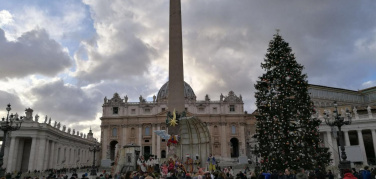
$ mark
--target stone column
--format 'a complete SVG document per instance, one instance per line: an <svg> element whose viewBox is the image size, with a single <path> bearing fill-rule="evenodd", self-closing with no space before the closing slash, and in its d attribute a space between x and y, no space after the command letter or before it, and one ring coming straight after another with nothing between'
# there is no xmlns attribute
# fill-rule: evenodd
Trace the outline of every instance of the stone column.
<svg viewBox="0 0 376 179"><path fill-rule="evenodd" d="M55 143L53 140L51 144L50 157L49 156L50 160L49 160L47 168L53 168L55 167L54 162L53 163L56 154L55 153Z"/></svg>
<svg viewBox="0 0 376 179"><path fill-rule="evenodd" d="M244 145L245 147L244 143L245 145L244 130L244 126L243 124L239 124L239 156L245 155L245 149Z"/></svg>
<svg viewBox="0 0 376 179"><path fill-rule="evenodd" d="M221 126L221 128L222 132L220 133L221 139L221 153L222 157L228 157L228 154L227 149L228 151L227 145L228 141L227 143L227 133L226 126L227 128L227 123L223 122Z"/></svg>
<svg viewBox="0 0 376 179"><path fill-rule="evenodd" d="M102 160L109 159L109 156L107 156L108 148L107 146L109 145L108 138L108 127L102 127L103 133L103 141L101 141L102 145L101 150L102 156L101 158Z"/></svg>
<svg viewBox="0 0 376 179"><path fill-rule="evenodd" d="M6 172L13 172L13 163L17 161L14 160L14 156L17 155L17 152L15 151L16 139L15 137L11 137L10 148L8 157L8 161L7 165Z"/></svg>
<svg viewBox="0 0 376 179"><path fill-rule="evenodd" d="M142 125L140 125L142 124L138 125L139 130L138 139L138 145L140 145L140 155L143 155L143 151L142 140Z"/></svg>
<svg viewBox="0 0 376 179"><path fill-rule="evenodd" d="M44 138L40 138L42 139L39 139L38 153L37 158L37 168L35 169L39 170L43 170L43 166L45 155L46 143L46 139Z"/></svg>
<svg viewBox="0 0 376 179"><path fill-rule="evenodd" d="M160 136L157 135L156 139L157 137L157 145L156 150L157 154L156 154L159 159L161 158L161 147L160 143L161 145L161 140ZM157 125L157 130L160 130L160 124Z"/></svg>
<svg viewBox="0 0 376 179"><path fill-rule="evenodd" d="M363 157L363 165L368 165L367 158L365 150L365 148L362 134L362 130L357 130L359 145L360 146Z"/></svg>
<svg viewBox="0 0 376 179"><path fill-rule="evenodd" d="M46 139L45 151L43 163L43 170L44 170L48 168L48 165L50 157L50 144L48 139Z"/></svg>
<svg viewBox="0 0 376 179"><path fill-rule="evenodd" d="M126 134L127 130L127 126L122 126L122 146L126 145L127 143L128 136Z"/></svg>
<svg viewBox="0 0 376 179"><path fill-rule="evenodd" d="M344 130L343 133L344 133L345 145L346 146L351 146L349 138L349 134L347 133L350 131Z"/></svg>
<svg viewBox="0 0 376 179"><path fill-rule="evenodd" d="M23 155L24 143L24 139L19 139L19 143L18 141L19 144L17 158L17 163L15 169L15 170L20 171L22 165Z"/></svg>
<svg viewBox="0 0 376 179"><path fill-rule="evenodd" d="M151 151L154 156L156 154L155 139L155 133L154 133L156 126L154 124L152 125L151 134L152 140Z"/></svg>
<svg viewBox="0 0 376 179"><path fill-rule="evenodd" d="M375 129L371 129L372 138L373 144L375 154L376 156L376 133Z"/></svg>
<svg viewBox="0 0 376 179"><path fill-rule="evenodd" d="M333 161L333 165L335 165L335 160L333 159L335 159L334 155L336 155L336 153L338 152L334 153L333 146L333 142L332 138L331 131L327 131L326 133L327 141L328 146L327 146L332 155L331 154L331 158Z"/></svg>
<svg viewBox="0 0 376 179"><path fill-rule="evenodd" d="M12 170L14 171L18 170L15 168L17 167L17 163L19 154L19 148L20 138L16 137L15 138L15 144L12 160L13 160L12 165ZM21 155L20 158L22 157Z"/></svg>
<svg viewBox="0 0 376 179"><path fill-rule="evenodd" d="M35 154L37 150L36 149L37 138L35 137L32 138L31 146L30 155L29 159L28 170L32 171L36 169L35 164L34 166L35 162L34 164L35 156L37 154Z"/></svg>

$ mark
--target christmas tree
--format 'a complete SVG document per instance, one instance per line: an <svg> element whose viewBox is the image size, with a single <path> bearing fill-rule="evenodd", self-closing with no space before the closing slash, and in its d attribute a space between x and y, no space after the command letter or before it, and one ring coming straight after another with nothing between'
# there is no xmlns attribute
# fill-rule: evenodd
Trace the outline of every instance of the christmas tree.
<svg viewBox="0 0 376 179"><path fill-rule="evenodd" d="M256 137L259 144L258 152L261 157L261 167L265 170L273 170L271 169L283 170L286 168L296 169L300 168L311 169L324 169L330 162L330 154L327 148L322 147L318 129L321 121L314 117L315 113L314 105L310 98L308 91L308 85L306 74L302 74L303 66L297 63L289 45L278 33L274 35L274 39L270 41L265 60L260 66L267 72L260 77L255 86L256 90L255 96L258 114L256 128Z"/></svg>

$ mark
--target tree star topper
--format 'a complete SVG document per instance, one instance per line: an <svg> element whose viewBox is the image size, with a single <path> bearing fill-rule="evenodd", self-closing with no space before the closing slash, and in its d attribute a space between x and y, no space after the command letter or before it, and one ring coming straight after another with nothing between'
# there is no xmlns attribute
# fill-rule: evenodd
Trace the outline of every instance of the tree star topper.
<svg viewBox="0 0 376 179"><path fill-rule="evenodd" d="M177 124L176 116L176 112L174 108L173 114L173 118L170 120L169 124L170 122L170 126L176 126Z"/></svg>

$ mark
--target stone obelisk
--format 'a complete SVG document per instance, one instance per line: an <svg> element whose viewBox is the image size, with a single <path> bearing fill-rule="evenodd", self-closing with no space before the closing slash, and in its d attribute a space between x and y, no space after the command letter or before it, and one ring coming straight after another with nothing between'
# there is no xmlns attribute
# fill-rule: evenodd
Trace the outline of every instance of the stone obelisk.
<svg viewBox="0 0 376 179"><path fill-rule="evenodd" d="M180 113L185 110L184 99L184 81L183 60L182 37L182 31L181 8L181 0L170 0L170 11L169 34L169 82L168 91L169 89L168 96L168 108L171 113L174 109Z"/></svg>
<svg viewBox="0 0 376 179"><path fill-rule="evenodd" d="M168 97L168 110L172 113L175 109L179 114L185 110L184 91L184 80L183 61L182 38L182 31L181 8L181 0L170 0L170 11L169 34L169 74ZM171 157L176 154L180 158L182 157L180 152L182 147L179 145L177 146L170 146L168 152L168 156ZM175 126L168 126L168 133L172 136L179 135L179 125Z"/></svg>

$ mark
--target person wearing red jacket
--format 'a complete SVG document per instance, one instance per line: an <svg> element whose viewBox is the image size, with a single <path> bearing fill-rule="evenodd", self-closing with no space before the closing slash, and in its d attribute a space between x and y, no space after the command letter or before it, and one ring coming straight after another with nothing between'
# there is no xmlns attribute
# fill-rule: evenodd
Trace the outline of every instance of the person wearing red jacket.
<svg viewBox="0 0 376 179"><path fill-rule="evenodd" d="M351 170L347 169L344 170L344 175L343 179L357 179L357 177L356 177L352 174Z"/></svg>

